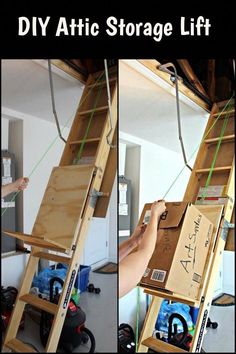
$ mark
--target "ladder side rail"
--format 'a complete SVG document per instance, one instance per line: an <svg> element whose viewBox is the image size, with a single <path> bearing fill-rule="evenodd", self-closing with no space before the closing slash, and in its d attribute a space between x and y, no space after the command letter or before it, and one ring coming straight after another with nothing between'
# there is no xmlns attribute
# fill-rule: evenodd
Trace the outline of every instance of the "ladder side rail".
<svg viewBox="0 0 236 354"><path fill-rule="evenodd" d="M98 149L97 155L97 159L99 162L96 174L91 184L90 192L88 194L83 214L81 220L79 221L75 232L74 239L76 239L75 248L67 274L62 293L59 301L57 314L54 318L48 341L47 343L46 352L54 352L57 348L67 309L73 288L73 286L79 265L80 258L81 258L90 222L94 213L95 205L91 200L92 199L91 192L95 190L99 191L101 186L105 168L109 153L110 147L107 143L106 138L106 132L109 127L109 121L107 120L101 140L101 143ZM115 89L112 102L112 109L116 112L117 97ZM116 124L117 115L115 113L114 124ZM115 128L111 133L111 138L113 136Z"/></svg>

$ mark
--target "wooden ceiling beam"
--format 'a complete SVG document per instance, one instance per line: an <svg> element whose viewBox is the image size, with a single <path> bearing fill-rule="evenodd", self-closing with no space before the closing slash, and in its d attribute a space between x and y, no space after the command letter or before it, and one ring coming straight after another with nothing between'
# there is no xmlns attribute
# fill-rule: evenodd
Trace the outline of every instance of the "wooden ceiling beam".
<svg viewBox="0 0 236 354"><path fill-rule="evenodd" d="M188 60L184 59L177 59L177 61L182 70L190 82L192 84L193 84L196 89L208 99L209 99L209 96L202 85L200 81L194 72Z"/></svg>
<svg viewBox="0 0 236 354"><path fill-rule="evenodd" d="M52 59L51 62L54 65L58 68L60 69L69 75L75 78L81 82L83 84L85 84L87 80L87 75L85 75L76 70L62 60L54 59Z"/></svg>
<svg viewBox="0 0 236 354"><path fill-rule="evenodd" d="M215 76L215 59L209 59L208 62L208 68L207 79L208 91L210 98L212 102L215 102L216 85Z"/></svg>

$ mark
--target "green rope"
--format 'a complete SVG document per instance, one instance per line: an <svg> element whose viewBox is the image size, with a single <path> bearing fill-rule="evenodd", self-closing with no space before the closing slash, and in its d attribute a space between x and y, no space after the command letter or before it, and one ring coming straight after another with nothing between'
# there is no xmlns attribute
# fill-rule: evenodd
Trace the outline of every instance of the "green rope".
<svg viewBox="0 0 236 354"><path fill-rule="evenodd" d="M230 104L230 103L234 96L234 94L233 94L226 104L222 110L216 118L214 122L203 137L201 141L197 146L190 156L187 162L188 164L192 158L199 149L200 147L204 142L204 141L217 122L222 114ZM184 165L171 184L167 190L162 198L162 199L166 199L165 198L173 187L186 167L186 165Z"/></svg>
<svg viewBox="0 0 236 354"><path fill-rule="evenodd" d="M136 327L135 342L136 352L138 352L138 345L139 329L139 324L140 308L140 288L141 287L137 286L137 303L136 320Z"/></svg>
<svg viewBox="0 0 236 354"><path fill-rule="evenodd" d="M229 117L229 115L227 115L224 120L221 131L219 140L217 144L215 152L210 169L207 179L204 189L204 192L201 198L201 200L204 200L207 194L207 191L211 180L212 174L214 169L218 154L221 144L227 125Z"/></svg>
<svg viewBox="0 0 236 354"><path fill-rule="evenodd" d="M92 120L95 113L95 111L97 107L98 102L101 96L102 90L102 85L100 85L92 110L87 127L79 150L77 156L75 160L75 163L78 163L81 157L84 147L85 143L86 145L86 140L90 130ZM102 80L104 73L103 74L100 79Z"/></svg>
<svg viewBox="0 0 236 354"><path fill-rule="evenodd" d="M97 84L101 78L104 74L103 71L98 77L94 83L94 84L88 91L84 98L80 103L76 110L76 113L74 112L69 118L66 122L64 126L61 131L62 133L67 126L67 125L71 120L77 113L80 107L84 102L87 98L91 91ZM49 145L45 152L44 152L42 156L39 160L35 165L32 170L28 176L28 178L32 176L33 174L37 169L40 164L46 156L55 143L59 137L59 135L57 135ZM21 191L20 190L15 193L10 201L11 202L15 201L16 198ZM3 216L8 208L7 206L3 211L2 210L1 216Z"/></svg>

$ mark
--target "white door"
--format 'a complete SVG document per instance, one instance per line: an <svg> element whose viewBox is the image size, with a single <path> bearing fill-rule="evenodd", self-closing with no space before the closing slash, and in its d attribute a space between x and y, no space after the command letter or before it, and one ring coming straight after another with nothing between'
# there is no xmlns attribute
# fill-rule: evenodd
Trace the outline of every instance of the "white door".
<svg viewBox="0 0 236 354"><path fill-rule="evenodd" d="M223 290L223 258L220 263L220 265L216 281L214 291L213 298L215 298L221 294L222 294Z"/></svg>
<svg viewBox="0 0 236 354"><path fill-rule="evenodd" d="M84 265L92 265L99 262L104 262L108 260L108 238L109 222L108 218L92 218L90 225L88 234L86 239L84 251Z"/></svg>

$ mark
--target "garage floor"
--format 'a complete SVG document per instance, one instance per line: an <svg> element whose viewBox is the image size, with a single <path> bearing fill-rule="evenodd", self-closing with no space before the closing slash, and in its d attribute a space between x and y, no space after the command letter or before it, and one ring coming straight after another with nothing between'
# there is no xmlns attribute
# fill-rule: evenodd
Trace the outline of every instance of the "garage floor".
<svg viewBox="0 0 236 354"><path fill-rule="evenodd" d="M203 349L207 352L223 353L227 352L228 353L235 352L235 306L221 306L223 307L215 306L211 306L210 314L209 316L212 322L218 322L218 329L207 328L207 332L204 338L203 345Z"/></svg>
<svg viewBox="0 0 236 354"><path fill-rule="evenodd" d="M96 353L109 352L117 352L117 274L106 275L90 272L90 282L96 286L101 288L101 294L97 294L85 292L81 294L80 305L87 315L86 325L94 334L96 341ZM224 307L212 306L210 312L211 321L218 322L218 329L207 328L207 332L204 338L203 345L204 351L208 353L213 352L227 353L235 352L235 306ZM43 352L43 348L40 341L39 334L39 327L28 315L25 324L25 329L19 331L18 337L24 341L33 344L39 352ZM84 353L88 351L88 347L82 345L75 349L74 352L82 352Z"/></svg>
<svg viewBox="0 0 236 354"><path fill-rule="evenodd" d="M92 331L95 337L96 343L96 347L95 352L117 352L117 274L101 274L90 272L89 281L94 284L95 287L101 287L101 293L99 294L84 292L81 294L80 301L80 305L82 309L86 314L86 327ZM17 337L25 342L30 343L40 352L45 351L40 341L39 332L39 325L27 315L26 316L25 326L24 330L20 330ZM74 349L74 352L81 352L85 353L89 351L86 345L82 345Z"/></svg>

